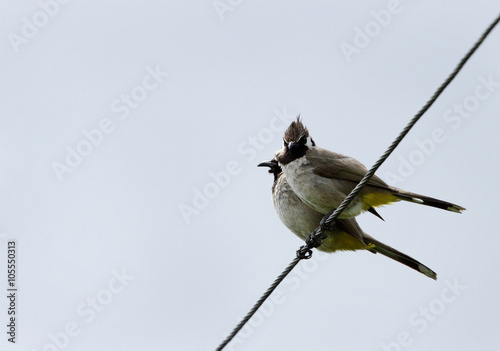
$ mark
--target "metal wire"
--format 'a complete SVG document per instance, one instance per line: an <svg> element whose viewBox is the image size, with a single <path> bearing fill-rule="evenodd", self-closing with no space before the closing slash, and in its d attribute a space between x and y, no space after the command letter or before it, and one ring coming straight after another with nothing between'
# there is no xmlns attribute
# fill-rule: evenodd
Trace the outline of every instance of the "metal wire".
<svg viewBox="0 0 500 351"><path fill-rule="evenodd" d="M276 279L261 297L255 304L251 310L247 314L234 329L230 335L226 338L216 350L219 351L223 349L234 337L252 317L260 307L277 287L281 282L294 268L302 259L297 256L289 265Z"/></svg>
<svg viewBox="0 0 500 351"><path fill-rule="evenodd" d="M302 259L309 259L312 255L312 248L320 246L325 238L324 232L327 228L331 228L335 225L335 221L343 211L368 182L378 169L394 150L423 115L433 104L445 89L457 75L461 69L497 24L500 20L500 14L487 29L480 38L459 63L452 73L436 91L429 100L413 118L374 165L370 169L359 183L343 201L338 208L326 215L321 222L320 226L306 239L306 245L302 246L297 252L297 256L281 274L276 279L248 313L238 324L230 334L219 346L215 351L221 351L236 335L251 318L277 287Z"/></svg>

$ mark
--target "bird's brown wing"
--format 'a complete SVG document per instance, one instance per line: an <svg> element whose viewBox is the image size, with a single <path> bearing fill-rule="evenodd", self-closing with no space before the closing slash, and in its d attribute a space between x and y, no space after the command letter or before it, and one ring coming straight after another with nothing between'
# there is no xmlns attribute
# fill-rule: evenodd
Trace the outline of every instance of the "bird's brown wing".
<svg viewBox="0 0 500 351"><path fill-rule="evenodd" d="M314 173L322 177L329 178L348 180L358 183L368 171L364 165L353 158L324 149L316 147L306 154L307 159L313 167ZM390 189L390 186L377 176L375 174L368 182L369 185L376 186L381 188Z"/></svg>

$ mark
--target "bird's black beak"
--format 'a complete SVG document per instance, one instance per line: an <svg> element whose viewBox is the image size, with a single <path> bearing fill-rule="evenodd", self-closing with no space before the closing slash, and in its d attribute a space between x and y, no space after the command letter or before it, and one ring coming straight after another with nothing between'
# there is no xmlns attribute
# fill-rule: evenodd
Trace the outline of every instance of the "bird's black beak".
<svg viewBox="0 0 500 351"><path fill-rule="evenodd" d="M291 150L298 147L299 144L298 143L290 142L288 144L288 149Z"/></svg>
<svg viewBox="0 0 500 351"><path fill-rule="evenodd" d="M259 167L268 167L272 168L276 166L276 165L275 161L271 160L272 161L266 161L262 162L257 165Z"/></svg>
<svg viewBox="0 0 500 351"><path fill-rule="evenodd" d="M269 161L265 161L258 164L258 167L264 167L262 166L269 167L269 168L268 172L275 175L275 181L277 176L277 175L282 172L281 167L280 168L278 161L275 159L273 159Z"/></svg>

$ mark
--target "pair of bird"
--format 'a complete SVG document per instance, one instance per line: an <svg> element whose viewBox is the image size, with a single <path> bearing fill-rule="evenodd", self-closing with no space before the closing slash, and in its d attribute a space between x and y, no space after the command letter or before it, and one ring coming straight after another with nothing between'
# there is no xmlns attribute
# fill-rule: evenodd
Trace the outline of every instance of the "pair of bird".
<svg viewBox="0 0 500 351"><path fill-rule="evenodd" d="M303 240L318 226L325 215L336 209L367 172L366 168L358 161L350 157L329 151L316 146L307 129L297 116L296 121L292 122L283 135L284 146L275 153L275 157L270 161L262 162L257 166L267 166L274 177L272 188L272 200L277 214L286 227ZM375 175L340 215L334 227L326 231L327 236L319 250L332 253L339 250L367 250L373 253L379 253L397 261L433 279L437 279L436 273L413 258L377 240L363 232L354 217L367 210L382 219L374 208L399 201L408 201L460 213L466 208L445 201L409 192L391 186Z"/></svg>

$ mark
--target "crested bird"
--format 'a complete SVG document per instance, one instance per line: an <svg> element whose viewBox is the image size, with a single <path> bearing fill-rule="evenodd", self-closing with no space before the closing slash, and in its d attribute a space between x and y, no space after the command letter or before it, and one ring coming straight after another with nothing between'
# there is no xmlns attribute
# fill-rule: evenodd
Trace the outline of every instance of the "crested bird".
<svg viewBox="0 0 500 351"><path fill-rule="evenodd" d="M350 251L363 250L367 250L373 253L379 253L403 264L433 279L437 279L436 273L426 266L409 256L377 240L362 231L354 216L353 218L341 219L336 219L336 225L330 228L325 231L326 237L322 245L318 247L319 250L330 253L346 250ZM287 180L286 176L277 161L273 160L260 163L258 166L264 166L269 167L269 173L274 174L274 179L272 187L272 202L279 217L285 226L300 238L304 240L318 227L324 215L307 205L295 194Z"/></svg>
<svg viewBox="0 0 500 351"><path fill-rule="evenodd" d="M337 208L344 199L361 180L367 172L366 167L354 158L327 150L316 145L308 131L298 116L285 131L283 141L283 147L275 153L275 157L295 194L305 203L314 210L322 214L326 214ZM365 211L369 211L381 218L376 211L376 207L400 201L406 201L438 208L454 212L461 213L465 208L455 204L430 197L406 191L389 185L375 174L338 218L348 218L356 216Z"/></svg>

